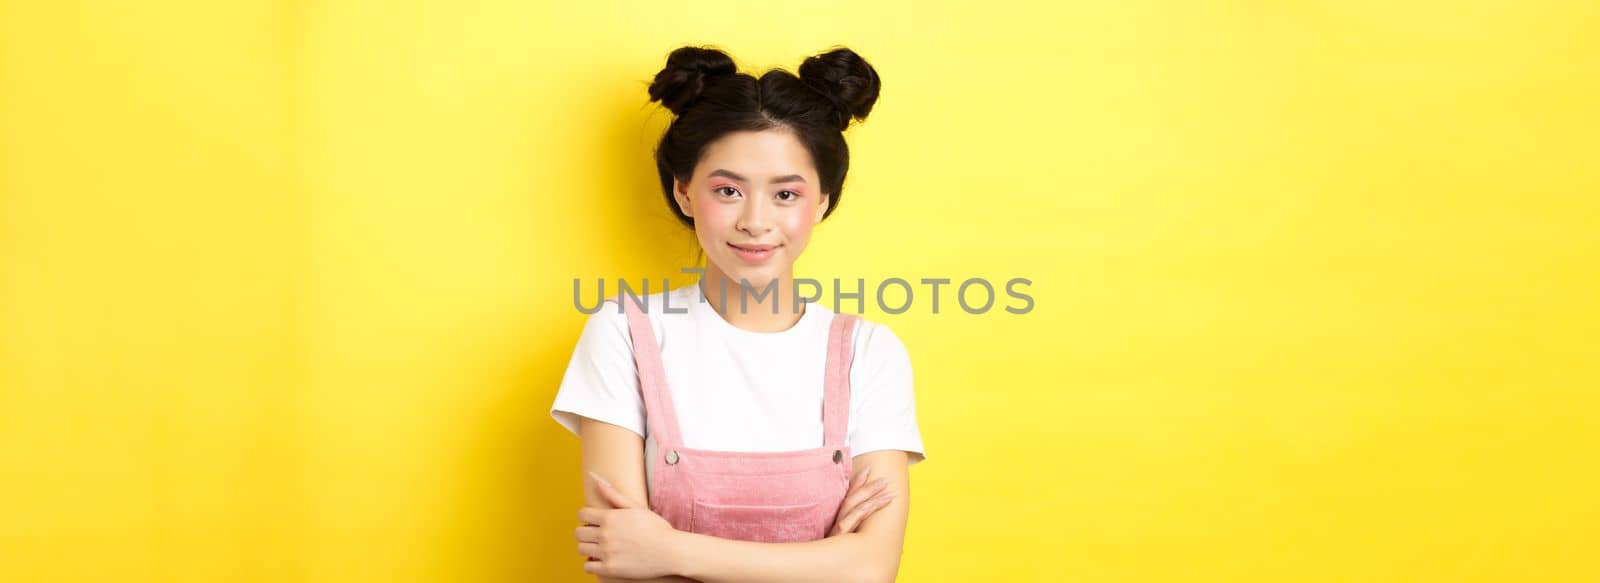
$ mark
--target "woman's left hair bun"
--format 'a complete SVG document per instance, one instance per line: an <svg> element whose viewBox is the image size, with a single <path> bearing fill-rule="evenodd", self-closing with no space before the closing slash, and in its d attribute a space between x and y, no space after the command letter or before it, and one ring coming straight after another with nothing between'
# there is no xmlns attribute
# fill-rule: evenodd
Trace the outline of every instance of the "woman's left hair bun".
<svg viewBox="0 0 1600 583"><path fill-rule="evenodd" d="M824 53L809 57L803 61L798 70L798 76L803 82L835 105L838 130L843 131L853 120L864 120L879 97L881 82L876 70L863 58L852 50L844 47L837 47Z"/></svg>
<svg viewBox="0 0 1600 583"><path fill-rule="evenodd" d="M665 67L657 73L648 90L651 101L658 101L675 115L680 115L696 102L708 85L717 78L735 74L737 70L732 58L722 51L709 47L683 46L669 54Z"/></svg>

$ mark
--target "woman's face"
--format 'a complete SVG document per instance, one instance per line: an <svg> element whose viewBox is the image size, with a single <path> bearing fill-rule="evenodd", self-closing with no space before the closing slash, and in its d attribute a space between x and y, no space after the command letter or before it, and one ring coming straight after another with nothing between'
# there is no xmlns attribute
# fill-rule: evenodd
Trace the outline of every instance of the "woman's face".
<svg viewBox="0 0 1600 583"><path fill-rule="evenodd" d="M688 183L675 180L675 199L685 214L693 218L696 234L709 262L736 283L742 277L761 290L771 281L791 277L793 264L806 247L814 226L823 218L829 199L819 191L818 177L810 155L794 135L785 130L731 132L707 146Z"/></svg>

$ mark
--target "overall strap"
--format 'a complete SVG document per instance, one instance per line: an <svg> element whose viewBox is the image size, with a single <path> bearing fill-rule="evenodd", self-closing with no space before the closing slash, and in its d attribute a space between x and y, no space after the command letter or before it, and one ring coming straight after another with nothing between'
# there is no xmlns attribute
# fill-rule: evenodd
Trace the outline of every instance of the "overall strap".
<svg viewBox="0 0 1600 583"><path fill-rule="evenodd" d="M659 346L647 316L637 302L629 299L630 295L620 294L615 300L620 304L628 322L642 398L645 405L647 433L655 438L659 449L665 451L680 444L679 426L661 358ZM637 301L647 301L641 298Z"/></svg>
<svg viewBox="0 0 1600 583"><path fill-rule="evenodd" d="M858 318L855 314L835 314L830 327L826 359L824 382L823 422L824 428L824 447L842 448L846 443L850 402L849 373L853 357L853 334Z"/></svg>

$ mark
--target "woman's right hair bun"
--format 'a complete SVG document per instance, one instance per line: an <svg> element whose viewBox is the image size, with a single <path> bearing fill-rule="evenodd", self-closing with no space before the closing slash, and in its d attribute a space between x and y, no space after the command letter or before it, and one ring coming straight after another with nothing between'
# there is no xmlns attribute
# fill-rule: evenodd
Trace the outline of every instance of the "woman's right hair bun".
<svg viewBox="0 0 1600 583"><path fill-rule="evenodd" d="M716 78L735 74L737 70L732 58L722 51L709 47L683 46L669 53L666 65L655 77L648 90L651 101L658 101L669 110L680 115L696 101L710 82Z"/></svg>
<svg viewBox="0 0 1600 583"><path fill-rule="evenodd" d="M833 101L839 110L839 129L844 131L852 119L865 119L878 98L881 86L879 77L874 68L862 57L850 49L838 47L821 54L809 57L799 66L798 77L810 87Z"/></svg>

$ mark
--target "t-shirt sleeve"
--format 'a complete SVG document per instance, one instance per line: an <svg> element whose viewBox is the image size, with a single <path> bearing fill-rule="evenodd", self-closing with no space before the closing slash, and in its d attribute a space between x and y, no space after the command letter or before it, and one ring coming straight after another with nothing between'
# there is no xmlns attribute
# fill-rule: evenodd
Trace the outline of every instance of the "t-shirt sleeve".
<svg viewBox="0 0 1600 583"><path fill-rule="evenodd" d="M926 458L916 415L912 369L908 352L900 340L887 326L863 320L857 324L861 328L856 341L862 343L851 366L851 388L855 410L851 412L853 428L848 439L853 455L883 450L900 450L908 452L908 462L913 465Z"/></svg>
<svg viewBox="0 0 1600 583"><path fill-rule="evenodd" d="M578 434L580 416L619 426L633 431L643 437L645 433L645 415L627 322L626 315L618 312L614 304L604 303L599 311L589 316L578 340L551 408L551 415L558 423L573 433Z"/></svg>

